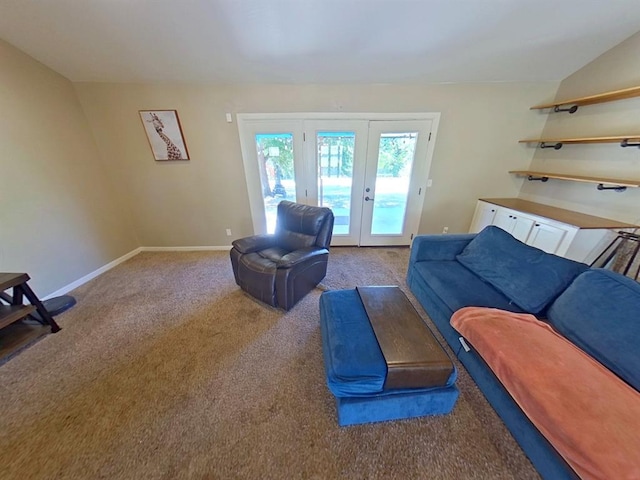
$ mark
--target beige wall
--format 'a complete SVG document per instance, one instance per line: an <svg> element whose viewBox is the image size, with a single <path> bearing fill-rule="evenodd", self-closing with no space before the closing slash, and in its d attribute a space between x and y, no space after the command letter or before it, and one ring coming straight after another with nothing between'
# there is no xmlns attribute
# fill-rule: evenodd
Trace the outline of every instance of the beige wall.
<svg viewBox="0 0 640 480"><path fill-rule="evenodd" d="M98 159L98 152L72 86L69 81L6 43L0 41L0 104L2 108L0 119L0 272L27 272L32 278L30 284L39 295L45 296L92 272L137 247L137 241L126 220L123 206L117 201Z"/></svg>
<svg viewBox="0 0 640 480"><path fill-rule="evenodd" d="M38 294L47 295L140 246L219 246L231 243L224 230L231 227L235 238L253 233L237 128L225 121L225 113L356 112L438 112L442 114L431 171L434 186L427 191L419 233L439 233L446 224L452 233L467 231L477 198L517 196L632 222L640 220L640 188L621 193L595 191L596 186L551 180L546 184L524 181L508 174L507 170L528 168L614 177L639 177L640 155L638 148L623 149L615 145L571 145L559 151L539 150L516 143L524 137L639 133L640 98L581 108L575 115L530 112L529 107L543 101L583 95L640 84L640 34L635 35L560 83L531 84L371 85L302 86L286 85L237 86L189 85L148 85L72 83L0 40L0 99L4 114L0 120L2 179L0 221L0 271L29 271ZM138 114L141 109L178 109L191 157L190 162L154 162Z"/></svg>
<svg viewBox="0 0 640 480"><path fill-rule="evenodd" d="M559 151L537 149L532 164L532 170L640 180L640 150L636 148L622 148L617 144L601 144L597 145L566 145ZM528 199L633 223L640 223L640 188L629 189L623 193L608 191L597 191L595 185L551 180L545 184L529 182L523 186L521 196ZM640 33L631 37L562 81L555 98L560 100L640 85ZM565 113L549 114L544 130L544 137L572 137L640 134L640 98L582 107L573 115ZM539 103L554 100L554 95L539 98ZM531 112L532 116L548 116Z"/></svg>
<svg viewBox="0 0 640 480"><path fill-rule="evenodd" d="M408 86L375 85L357 86L296 86L290 85L250 86L143 85L79 83L75 86L111 177L132 211L138 237L142 246L218 246L231 244L224 230L231 227L234 238L253 233L236 121L226 124L225 113L352 112L442 112L430 176L434 186L428 190L420 228L420 233L439 233L446 224L452 232L467 232L477 198L483 196L517 196L522 181L507 174L508 169L527 168L534 152L518 144L516 139L540 134L546 118L529 114L529 106L554 94L558 84L499 84ZM167 163L154 161L137 112L146 109L177 109L191 158L189 162Z"/></svg>

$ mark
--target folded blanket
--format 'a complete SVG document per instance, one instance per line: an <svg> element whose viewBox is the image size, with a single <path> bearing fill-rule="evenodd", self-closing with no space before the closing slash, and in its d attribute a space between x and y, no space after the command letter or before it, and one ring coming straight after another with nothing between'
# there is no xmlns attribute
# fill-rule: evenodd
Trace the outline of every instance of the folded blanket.
<svg viewBox="0 0 640 480"><path fill-rule="evenodd" d="M457 311L451 318L451 325L461 333L481 356L530 420L582 479L640 479L640 393L556 332L548 325L527 314L517 314L495 309L476 307L467 307Z"/></svg>

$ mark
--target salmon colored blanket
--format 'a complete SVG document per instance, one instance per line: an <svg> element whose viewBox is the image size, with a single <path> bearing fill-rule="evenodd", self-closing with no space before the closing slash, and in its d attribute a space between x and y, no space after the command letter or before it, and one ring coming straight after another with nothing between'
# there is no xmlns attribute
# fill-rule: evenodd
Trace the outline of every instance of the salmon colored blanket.
<svg viewBox="0 0 640 480"><path fill-rule="evenodd" d="M531 421L582 479L640 479L640 393L631 387L599 363L556 332L548 325L527 314L516 314L496 309L473 307L459 309L452 317L451 324L477 351Z"/></svg>

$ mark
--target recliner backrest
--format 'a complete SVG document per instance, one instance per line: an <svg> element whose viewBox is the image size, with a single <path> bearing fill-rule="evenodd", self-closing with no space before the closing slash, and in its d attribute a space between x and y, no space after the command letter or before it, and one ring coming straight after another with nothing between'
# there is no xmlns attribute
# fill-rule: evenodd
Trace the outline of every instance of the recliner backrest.
<svg viewBox="0 0 640 480"><path fill-rule="evenodd" d="M332 237L333 221L333 212L328 208L305 205L283 200L278 205L275 234L277 238L277 243L284 248L291 251L314 246L322 248L328 248Z"/></svg>

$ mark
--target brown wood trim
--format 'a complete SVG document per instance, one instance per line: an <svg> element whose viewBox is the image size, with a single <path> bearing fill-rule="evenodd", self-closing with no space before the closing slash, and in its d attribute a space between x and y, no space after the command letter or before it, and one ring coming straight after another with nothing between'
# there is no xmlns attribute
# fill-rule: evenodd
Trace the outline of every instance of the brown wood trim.
<svg viewBox="0 0 640 480"><path fill-rule="evenodd" d="M36 310L35 306L29 305L0 305L0 328L4 327L12 323L24 318L34 311Z"/></svg>
<svg viewBox="0 0 640 480"><path fill-rule="evenodd" d="M433 335L406 296L397 286L376 286L372 287L356 287L387 364L387 374L384 389L433 387L446 385L453 370L453 364L437 340Z"/></svg>
<svg viewBox="0 0 640 480"><path fill-rule="evenodd" d="M0 273L0 290L4 290L26 282L30 279L29 275L25 273Z"/></svg>
<svg viewBox="0 0 640 480"><path fill-rule="evenodd" d="M640 86L637 86L629 88L605 92L587 96L555 101L550 103L540 104L529 108L531 109L545 109L563 105L576 105L581 106L608 102L631 98L640 96Z"/></svg>

